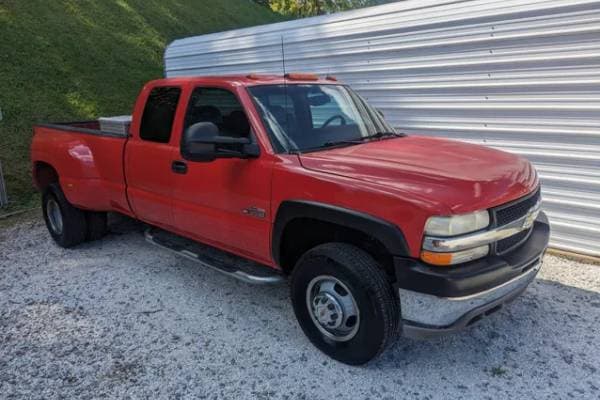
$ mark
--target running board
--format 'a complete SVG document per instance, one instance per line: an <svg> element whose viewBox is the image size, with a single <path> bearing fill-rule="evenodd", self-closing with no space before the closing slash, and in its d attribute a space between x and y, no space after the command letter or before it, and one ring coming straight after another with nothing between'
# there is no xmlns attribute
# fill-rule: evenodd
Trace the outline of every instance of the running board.
<svg viewBox="0 0 600 400"><path fill-rule="evenodd" d="M224 274L245 282L255 284L275 284L285 281L284 276L274 269L220 250L210 246L193 241L157 228L148 228L145 232L145 237L148 242L157 246L194 261L206 267L216 270Z"/></svg>

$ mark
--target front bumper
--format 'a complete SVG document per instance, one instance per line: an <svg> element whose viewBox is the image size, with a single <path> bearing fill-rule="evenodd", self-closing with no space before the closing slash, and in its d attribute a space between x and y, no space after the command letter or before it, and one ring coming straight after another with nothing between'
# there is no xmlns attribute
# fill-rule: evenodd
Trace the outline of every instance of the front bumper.
<svg viewBox="0 0 600 400"><path fill-rule="evenodd" d="M542 258L548 244L550 230L545 213L540 213L535 221L529 239L516 249L502 255L493 255L461 265L449 267L437 267L428 265L413 259L395 258L397 288L400 298L403 322L403 332L405 336L422 337L443 334L459 330L473 324L482 318L496 311L522 293L536 276L542 264Z"/></svg>

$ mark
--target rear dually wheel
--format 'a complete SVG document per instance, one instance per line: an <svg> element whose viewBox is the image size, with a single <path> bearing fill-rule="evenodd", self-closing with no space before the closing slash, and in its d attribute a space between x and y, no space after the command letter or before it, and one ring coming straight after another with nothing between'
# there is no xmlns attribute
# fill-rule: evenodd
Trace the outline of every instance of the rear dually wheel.
<svg viewBox="0 0 600 400"><path fill-rule="evenodd" d="M66 248L74 246L85 241L87 234L87 224L85 212L75 207L67 200L58 184L54 183L49 185L45 190L42 197L42 209L47 228L54 241L59 245Z"/></svg>

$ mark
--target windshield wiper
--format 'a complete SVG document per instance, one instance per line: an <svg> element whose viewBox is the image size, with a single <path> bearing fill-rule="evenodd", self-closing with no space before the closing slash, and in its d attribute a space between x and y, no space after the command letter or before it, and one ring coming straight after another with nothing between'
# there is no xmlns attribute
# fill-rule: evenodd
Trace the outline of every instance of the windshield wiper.
<svg viewBox="0 0 600 400"><path fill-rule="evenodd" d="M364 143L364 139L367 139L365 138L361 138L363 139L350 140L346 140L334 141L326 142L321 146L319 147L330 147L347 144L359 144Z"/></svg>
<svg viewBox="0 0 600 400"><path fill-rule="evenodd" d="M397 132L391 131L379 131L374 134L369 136L364 137L363 139L377 139L387 137L402 137L406 135Z"/></svg>
<svg viewBox="0 0 600 400"><path fill-rule="evenodd" d="M406 135L399 133L391 131L381 131L373 134L355 139L350 140L344 140L327 142L323 144L323 147L330 147L339 145L350 144L361 144L369 140L374 139L378 139L386 137L402 137Z"/></svg>

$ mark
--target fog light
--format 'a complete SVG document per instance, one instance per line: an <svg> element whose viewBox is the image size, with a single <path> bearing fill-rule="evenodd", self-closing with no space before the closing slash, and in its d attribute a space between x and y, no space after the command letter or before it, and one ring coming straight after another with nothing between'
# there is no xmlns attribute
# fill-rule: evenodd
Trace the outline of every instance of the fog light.
<svg viewBox="0 0 600 400"><path fill-rule="evenodd" d="M487 245L457 252L447 253L441 253L422 250L421 255L421 259L427 263L439 266L448 266L456 264L468 262L485 256L489 253L489 246Z"/></svg>

